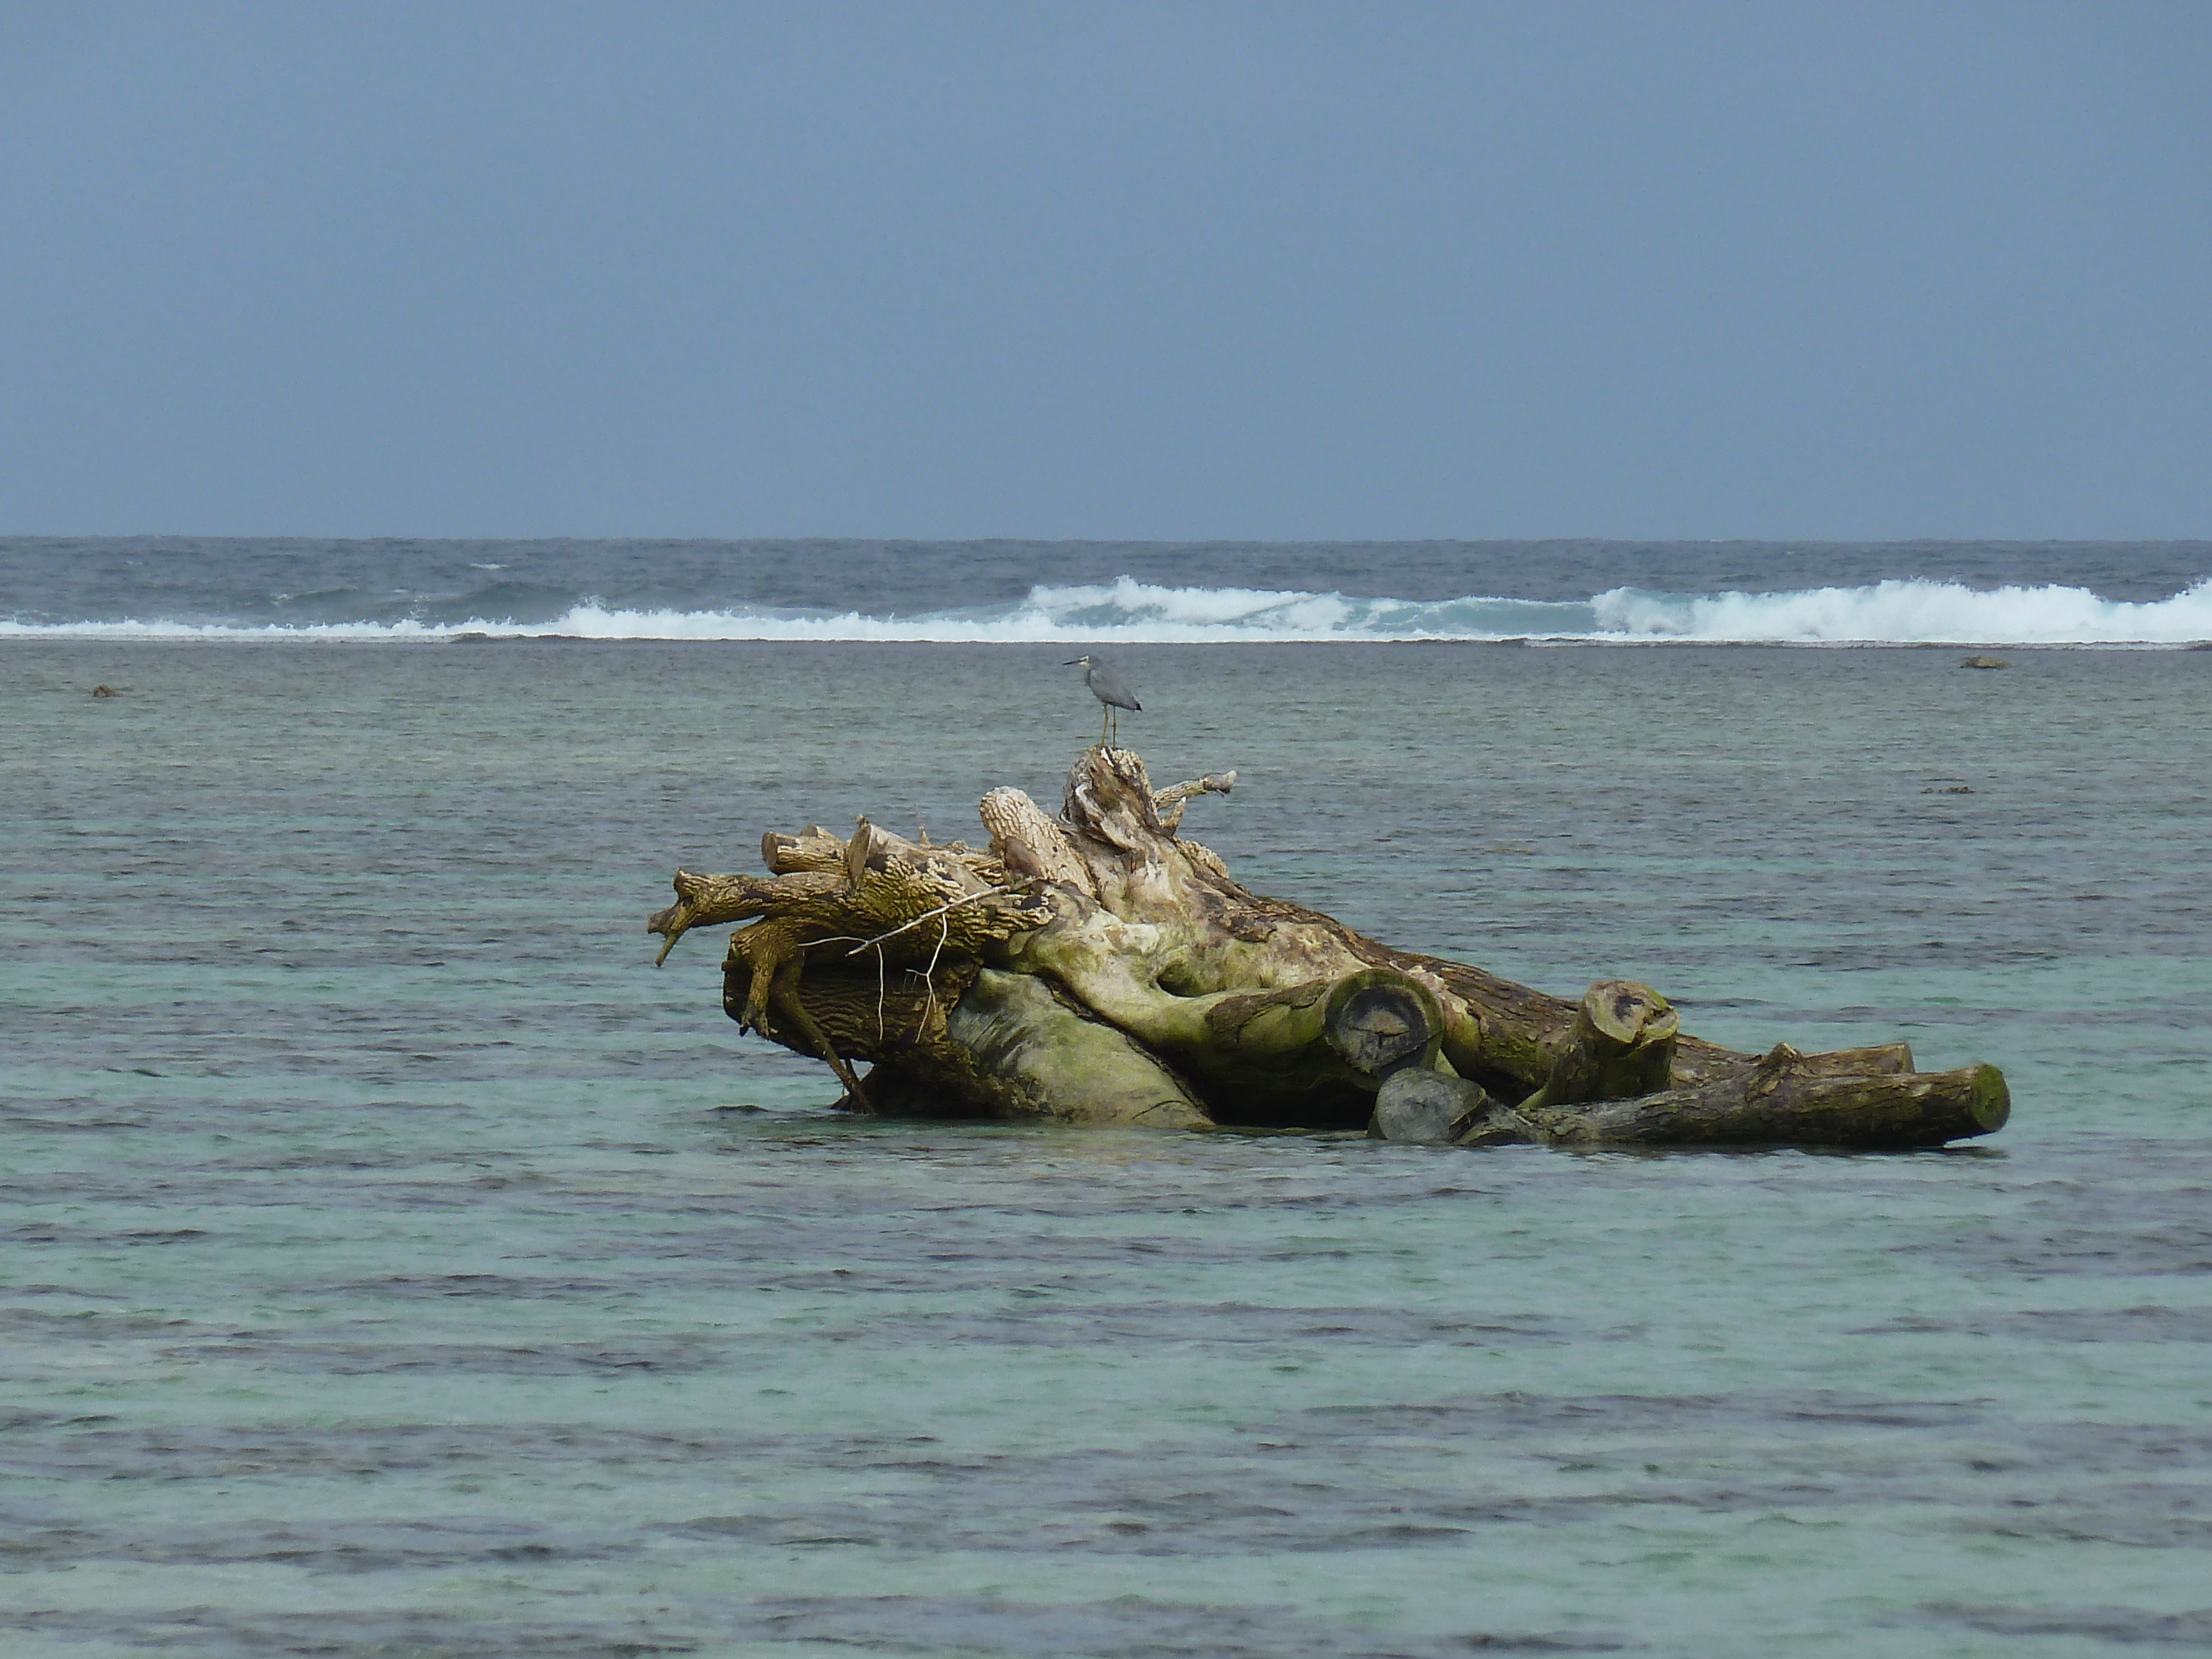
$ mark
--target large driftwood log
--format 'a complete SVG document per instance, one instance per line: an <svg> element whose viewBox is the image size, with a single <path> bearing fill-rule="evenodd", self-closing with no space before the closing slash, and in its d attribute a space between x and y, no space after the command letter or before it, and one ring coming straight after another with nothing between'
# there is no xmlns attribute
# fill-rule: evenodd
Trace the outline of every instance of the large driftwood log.
<svg viewBox="0 0 2212 1659"><path fill-rule="evenodd" d="M1666 998L1632 981L1601 981L1577 1000L1552 997L1475 968L1390 949L1318 912L1247 891L1211 850L1178 833L1190 801L1232 789L1234 772L1154 790L1135 753L1099 745L1071 769L1056 817L1016 788L994 789L981 805L987 848L905 840L862 819L850 838L818 828L763 838L766 878L677 872L676 902L647 923L667 952L690 928L737 923L725 963L725 1010L744 1027L829 1064L859 1110L1182 1127L1364 1127L1386 1138L1480 1145L1747 1144L1912 1147L1992 1132L2009 1105L1995 1068L1917 1075L1903 1045L1829 1055L1740 1054L1683 1033Z"/></svg>

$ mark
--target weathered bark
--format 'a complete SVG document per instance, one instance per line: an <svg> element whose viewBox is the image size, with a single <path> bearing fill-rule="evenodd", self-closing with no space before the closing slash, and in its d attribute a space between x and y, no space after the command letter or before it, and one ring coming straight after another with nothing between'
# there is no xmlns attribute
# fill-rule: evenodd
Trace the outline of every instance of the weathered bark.
<svg viewBox="0 0 2212 1659"><path fill-rule="evenodd" d="M850 839L819 829L763 838L768 878L677 872L677 901L647 924L670 947L690 927L732 922L724 1006L740 1024L829 1063L860 1109L1131 1123L1363 1128L1395 1139L1581 1144L1698 1139L1911 1146L1989 1131L1994 1088L1913 1077L1903 1046L1822 1058L1782 1050L1759 1060L1680 1033L1672 1006L1648 986L1601 981L1577 1002L1543 994L1480 969L1390 949L1318 912L1247 891L1214 853L1178 833L1190 800L1231 789L1234 772L1154 790L1133 752L1099 745L1072 768L1056 817L1018 789L994 789L981 804L988 848L907 841L862 820Z"/></svg>

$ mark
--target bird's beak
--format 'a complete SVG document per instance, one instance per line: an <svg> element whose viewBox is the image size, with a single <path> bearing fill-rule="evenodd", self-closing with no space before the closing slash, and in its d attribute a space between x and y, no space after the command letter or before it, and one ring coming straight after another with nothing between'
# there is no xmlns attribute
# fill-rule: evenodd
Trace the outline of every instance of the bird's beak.
<svg viewBox="0 0 2212 1659"><path fill-rule="evenodd" d="M1075 659L1071 659L1061 665L1080 665L1088 659L1079 658Z"/></svg>

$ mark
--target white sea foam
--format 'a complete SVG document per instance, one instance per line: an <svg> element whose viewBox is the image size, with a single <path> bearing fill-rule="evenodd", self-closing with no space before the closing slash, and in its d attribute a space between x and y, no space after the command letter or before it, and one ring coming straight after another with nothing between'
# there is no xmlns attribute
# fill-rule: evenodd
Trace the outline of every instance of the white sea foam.
<svg viewBox="0 0 2212 1659"><path fill-rule="evenodd" d="M1596 596L1592 607L1601 633L1622 638L1801 643L2175 644L2212 638L2212 577L2167 599L2152 602L2112 601L2080 587L2053 586L1975 590L1954 583L1890 580L1873 586L1753 594L1736 592L1698 596L1651 594L1625 588Z"/></svg>
<svg viewBox="0 0 2212 1659"><path fill-rule="evenodd" d="M1577 603L1479 596L1431 602L1283 590L1163 586L1124 577L1109 585L1036 587L1017 604L911 616L805 613L764 608L637 611L586 599L550 621L351 622L297 625L196 624L154 619L40 624L0 620L0 637L131 640L438 641L465 635L616 640L963 642L966 643L1365 641L1535 638L1576 641L1826 644L2184 644L2212 638L2212 577L2159 602L2113 602L2082 588L2052 586L1979 590L1916 579L1849 588L1689 595L1617 588Z"/></svg>

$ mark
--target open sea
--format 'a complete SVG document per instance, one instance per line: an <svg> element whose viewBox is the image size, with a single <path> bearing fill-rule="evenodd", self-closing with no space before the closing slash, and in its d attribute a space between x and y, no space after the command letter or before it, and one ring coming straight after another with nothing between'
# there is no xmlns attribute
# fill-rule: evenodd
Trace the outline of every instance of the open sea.
<svg viewBox="0 0 2212 1659"><path fill-rule="evenodd" d="M459 543L0 539L0 1654L79 1656L2061 1656L2212 1650L2212 544ZM739 1034L720 1011L720 932L685 939L659 971L643 925L678 865L752 869L762 830L877 821L978 840L977 798L1014 783L1049 805L1098 718L1067 658L1097 646L1145 700L1121 728L1159 781L1236 768L1236 793L1194 803L1187 825L1249 885L1565 994L1611 975L1657 985L1698 1034L1745 1048L1910 1041L1923 1068L1996 1061L2012 1084L2013 1121L1990 1140L1917 1154L1474 1152L1333 1137L919 1124L841 1116L827 1068Z"/></svg>

